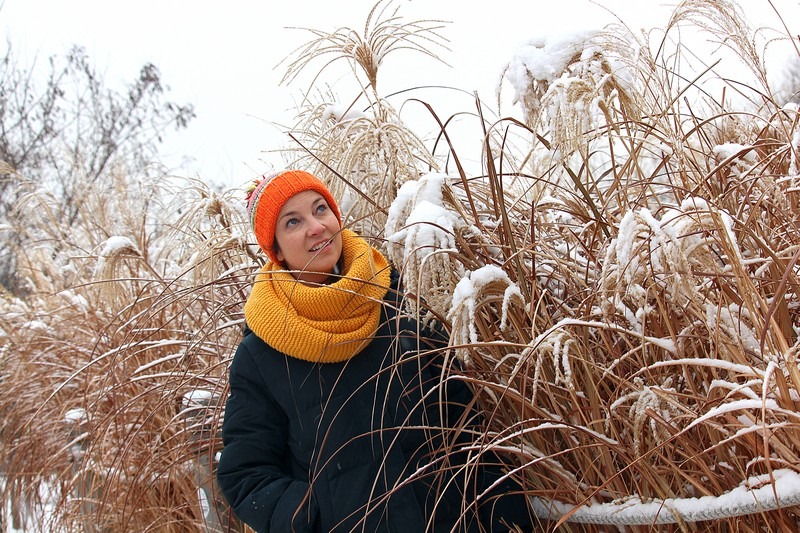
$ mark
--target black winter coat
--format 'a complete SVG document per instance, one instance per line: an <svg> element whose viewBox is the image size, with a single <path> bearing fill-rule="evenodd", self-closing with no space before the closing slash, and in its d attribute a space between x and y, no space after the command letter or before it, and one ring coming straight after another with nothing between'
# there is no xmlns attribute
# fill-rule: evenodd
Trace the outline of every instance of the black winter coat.
<svg viewBox="0 0 800 533"><path fill-rule="evenodd" d="M445 428L454 426L472 397L461 381L449 380L446 387L439 387L441 367L434 360L418 358L416 323L398 317L395 301L388 297L378 332L366 348L346 362L317 364L280 354L247 329L230 367L230 390L222 431L224 446L218 468L218 483L239 518L259 532L421 531L503 531L500 518L529 529L531 524L525 500L514 483L504 480L492 492L478 513L470 503L501 475L499 468L459 469L464 460L456 453L443 453L440 446L449 439ZM422 469L436 460L437 469Z"/></svg>

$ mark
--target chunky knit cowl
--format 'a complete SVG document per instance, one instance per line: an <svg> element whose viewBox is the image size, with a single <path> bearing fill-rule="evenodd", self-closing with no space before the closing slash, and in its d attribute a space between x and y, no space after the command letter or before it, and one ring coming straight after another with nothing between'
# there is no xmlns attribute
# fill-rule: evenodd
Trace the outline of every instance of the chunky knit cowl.
<svg viewBox="0 0 800 533"><path fill-rule="evenodd" d="M360 352L372 339L379 325L382 301L390 285L390 266L382 254L353 232L345 229L342 233L343 271L340 278L328 285L311 286L302 284L279 265L269 261L261 270L257 276L251 293L244 306L244 313L247 324L254 333L273 348L289 356L312 362L332 363L345 361Z"/></svg>

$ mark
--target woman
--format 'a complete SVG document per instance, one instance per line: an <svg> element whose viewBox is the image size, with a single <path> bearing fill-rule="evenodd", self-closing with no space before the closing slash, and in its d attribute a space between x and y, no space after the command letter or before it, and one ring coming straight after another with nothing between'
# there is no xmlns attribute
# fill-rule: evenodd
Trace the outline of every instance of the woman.
<svg viewBox="0 0 800 533"><path fill-rule="evenodd" d="M237 516L257 531L504 531L513 522L527 529L531 526L524 497L513 483L503 479L499 468L465 468L466 458L454 450L448 428L463 425L469 415L470 391L457 380L441 381L442 369L429 351L446 345L441 336L420 331L418 324L399 313L398 277L381 253L351 231L342 228L339 208L324 184L308 172L289 170L264 178L248 197L248 211L258 243L270 260L258 275L244 309L247 327L230 367L230 391L222 429L224 446L218 468L218 483Z"/></svg>

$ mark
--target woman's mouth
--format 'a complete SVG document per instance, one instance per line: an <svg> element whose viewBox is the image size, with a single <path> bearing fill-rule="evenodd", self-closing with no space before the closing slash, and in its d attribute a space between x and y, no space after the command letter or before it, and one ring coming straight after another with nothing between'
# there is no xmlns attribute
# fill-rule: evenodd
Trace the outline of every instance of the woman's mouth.
<svg viewBox="0 0 800 533"><path fill-rule="evenodd" d="M321 250L331 243L330 239L322 242L318 243L312 247L309 251L313 253L317 252Z"/></svg>

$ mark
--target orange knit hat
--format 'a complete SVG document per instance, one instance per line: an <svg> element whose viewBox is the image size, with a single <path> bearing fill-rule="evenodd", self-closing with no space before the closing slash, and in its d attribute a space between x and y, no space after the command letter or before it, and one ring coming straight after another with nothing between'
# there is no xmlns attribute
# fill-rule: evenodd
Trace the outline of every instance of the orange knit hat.
<svg viewBox="0 0 800 533"><path fill-rule="evenodd" d="M341 215L337 204L330 192L323 182L308 172L297 170L285 170L266 175L254 183L254 187L247 196L247 209L253 231L260 247L273 263L278 264L279 262L275 254L275 229L278 216L281 209L285 202L293 196L301 192L311 190L320 193L341 223Z"/></svg>

